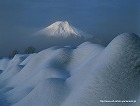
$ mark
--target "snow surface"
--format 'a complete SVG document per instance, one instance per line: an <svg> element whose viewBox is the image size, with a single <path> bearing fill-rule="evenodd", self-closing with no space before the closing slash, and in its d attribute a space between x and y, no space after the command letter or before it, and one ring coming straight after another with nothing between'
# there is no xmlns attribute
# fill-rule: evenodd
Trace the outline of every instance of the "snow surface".
<svg viewBox="0 0 140 106"><path fill-rule="evenodd" d="M4 58L0 60L0 70L4 70L7 66L10 61L10 59L6 58Z"/></svg>
<svg viewBox="0 0 140 106"><path fill-rule="evenodd" d="M136 35L132 33L124 33L115 38L107 47L89 42L85 42L75 48L70 46L60 47L52 47L35 54L27 55L17 55L12 59L0 59L0 70L2 70L0 76L0 106L63 106L139 106L140 100L140 78L140 38ZM101 103L100 100L137 100L137 103Z"/></svg>

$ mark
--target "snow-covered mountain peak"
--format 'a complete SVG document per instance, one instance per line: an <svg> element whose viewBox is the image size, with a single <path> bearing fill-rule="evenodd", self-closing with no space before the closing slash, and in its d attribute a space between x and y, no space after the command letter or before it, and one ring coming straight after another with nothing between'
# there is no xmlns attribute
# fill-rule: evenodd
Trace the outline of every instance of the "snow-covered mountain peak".
<svg viewBox="0 0 140 106"><path fill-rule="evenodd" d="M85 38L89 37L89 35L79 30L72 26L66 21L58 21L45 28L41 30L36 34L38 35L42 35L54 37L65 37L63 38L68 37L73 37L71 36L76 37L87 37Z"/></svg>
<svg viewBox="0 0 140 106"><path fill-rule="evenodd" d="M69 27L70 26L68 22L66 21L58 21L54 23L47 27L48 29L51 28L49 29L56 28Z"/></svg>

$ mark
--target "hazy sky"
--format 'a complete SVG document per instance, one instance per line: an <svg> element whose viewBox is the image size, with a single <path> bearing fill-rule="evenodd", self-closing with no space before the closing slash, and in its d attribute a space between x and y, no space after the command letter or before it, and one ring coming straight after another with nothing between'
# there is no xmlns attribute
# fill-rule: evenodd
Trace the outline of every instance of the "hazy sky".
<svg viewBox="0 0 140 106"><path fill-rule="evenodd" d="M9 52L15 49L24 48L27 46L26 41L28 38L28 33L33 33L31 32L37 31L55 22L56 21L62 20L63 21L67 21L74 26L88 33L98 37L104 39L104 42L107 43L116 36L121 33L126 32L133 32L140 35L140 30L139 32L140 26L140 0L68 0L15 0L0 0L0 56L9 54Z"/></svg>

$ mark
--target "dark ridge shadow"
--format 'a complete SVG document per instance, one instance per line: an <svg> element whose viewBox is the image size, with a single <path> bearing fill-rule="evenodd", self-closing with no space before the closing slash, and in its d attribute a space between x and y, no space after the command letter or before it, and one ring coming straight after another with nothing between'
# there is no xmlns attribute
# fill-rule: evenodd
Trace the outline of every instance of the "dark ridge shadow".
<svg viewBox="0 0 140 106"><path fill-rule="evenodd" d="M3 71L4 70L0 70L0 75Z"/></svg>
<svg viewBox="0 0 140 106"><path fill-rule="evenodd" d="M7 100L5 95L2 93L0 93L0 106L10 106L10 104Z"/></svg>

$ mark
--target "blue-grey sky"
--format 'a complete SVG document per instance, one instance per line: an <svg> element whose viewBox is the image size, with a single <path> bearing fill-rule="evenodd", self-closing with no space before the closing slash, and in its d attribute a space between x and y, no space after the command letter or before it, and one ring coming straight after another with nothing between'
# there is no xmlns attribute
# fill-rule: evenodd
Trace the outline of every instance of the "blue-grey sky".
<svg viewBox="0 0 140 106"><path fill-rule="evenodd" d="M11 51L15 49L20 49L24 48L28 46L26 42L27 38L30 42L30 39L28 39L29 33L40 30L41 29L48 26L56 21L67 21L74 26L88 33L98 37L104 40L105 43L107 43L120 33L127 32L133 32L139 35L140 35L140 30L139 32L140 26L140 0L0 0L0 56L2 56L6 55Z"/></svg>

